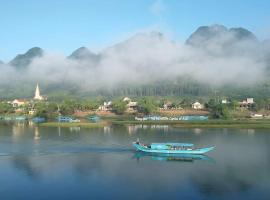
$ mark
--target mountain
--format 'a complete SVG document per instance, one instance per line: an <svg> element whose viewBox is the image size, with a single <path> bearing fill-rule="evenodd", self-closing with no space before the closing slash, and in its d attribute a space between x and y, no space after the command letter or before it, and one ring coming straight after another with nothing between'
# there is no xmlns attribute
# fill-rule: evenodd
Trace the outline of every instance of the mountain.
<svg viewBox="0 0 270 200"><path fill-rule="evenodd" d="M41 48L37 47L34 47L30 49L25 53L23 54L18 54L14 59L9 62L9 64L17 68L24 68L28 66L33 60L34 59L42 56L44 52Z"/></svg>
<svg viewBox="0 0 270 200"><path fill-rule="evenodd" d="M69 59L80 60L92 60L97 58L97 55L91 52L90 50L85 47L81 47L79 48L73 52L70 56L68 56Z"/></svg>
<svg viewBox="0 0 270 200"><path fill-rule="evenodd" d="M4 62L0 60L0 65L4 64Z"/></svg>
<svg viewBox="0 0 270 200"><path fill-rule="evenodd" d="M228 29L228 28L222 25L220 25L214 24L216 25L206 26L202 26L200 27L193 33L191 35L186 41L186 44L197 47L202 47L209 44L213 43L224 44L228 45L236 43L243 41L247 41L256 42L258 41L256 37L253 33L246 29L239 27L241 28L232 28Z"/></svg>

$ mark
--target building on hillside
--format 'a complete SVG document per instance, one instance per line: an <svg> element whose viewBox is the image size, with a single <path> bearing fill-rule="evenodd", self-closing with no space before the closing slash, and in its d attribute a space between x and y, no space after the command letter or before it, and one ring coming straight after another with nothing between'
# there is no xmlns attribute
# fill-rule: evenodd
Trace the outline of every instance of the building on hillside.
<svg viewBox="0 0 270 200"><path fill-rule="evenodd" d="M239 101L239 106L242 108L251 108L255 106L255 103L253 98L247 98L247 99L240 102Z"/></svg>
<svg viewBox="0 0 270 200"><path fill-rule="evenodd" d="M130 111L136 111L138 107L138 102L134 102L130 101L127 105L127 110Z"/></svg>
<svg viewBox="0 0 270 200"><path fill-rule="evenodd" d="M196 110L203 109L204 107L202 103L201 105L201 103L197 101L192 104L192 108Z"/></svg>
<svg viewBox="0 0 270 200"><path fill-rule="evenodd" d="M132 100L128 97L126 97L122 100L125 102L130 102Z"/></svg>
<svg viewBox="0 0 270 200"><path fill-rule="evenodd" d="M173 108L173 106L172 102L168 101L163 104L163 108L164 110L168 110Z"/></svg>
<svg viewBox="0 0 270 200"><path fill-rule="evenodd" d="M262 114L254 113L256 114L251 114L250 117L253 118L257 119L261 119L265 116Z"/></svg>
<svg viewBox="0 0 270 200"><path fill-rule="evenodd" d="M40 92L39 85L37 84L35 92L35 95L33 99L35 100L42 101L40 100L44 100L46 99L42 96L41 96Z"/></svg>
<svg viewBox="0 0 270 200"><path fill-rule="evenodd" d="M126 97L122 100L127 103L126 107L127 105L127 111L136 111L138 106L138 102L133 101L128 97Z"/></svg>
<svg viewBox="0 0 270 200"><path fill-rule="evenodd" d="M28 114L32 116L36 113L36 110L34 109L30 109L32 110L29 110Z"/></svg>
<svg viewBox="0 0 270 200"><path fill-rule="evenodd" d="M228 104L228 103L227 99L222 99L221 102L223 104Z"/></svg>
<svg viewBox="0 0 270 200"><path fill-rule="evenodd" d="M11 102L9 103L11 103L13 108L17 108L25 105L28 103L25 99L15 99Z"/></svg>
<svg viewBox="0 0 270 200"><path fill-rule="evenodd" d="M106 102L104 102L103 105L99 106L98 110L103 111L111 111L112 109L112 102L110 101Z"/></svg>

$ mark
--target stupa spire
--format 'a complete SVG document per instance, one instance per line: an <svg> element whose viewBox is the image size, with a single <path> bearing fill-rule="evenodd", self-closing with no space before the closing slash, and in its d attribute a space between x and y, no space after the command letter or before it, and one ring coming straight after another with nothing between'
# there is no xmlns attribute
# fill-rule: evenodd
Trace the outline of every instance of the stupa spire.
<svg viewBox="0 0 270 200"><path fill-rule="evenodd" d="M37 84L35 92L34 100L43 100L43 98L40 94L39 86L37 82Z"/></svg>

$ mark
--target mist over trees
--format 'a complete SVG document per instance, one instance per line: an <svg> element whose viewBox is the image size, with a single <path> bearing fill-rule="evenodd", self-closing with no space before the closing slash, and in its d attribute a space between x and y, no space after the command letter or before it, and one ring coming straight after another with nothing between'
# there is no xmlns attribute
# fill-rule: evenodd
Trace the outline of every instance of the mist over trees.
<svg viewBox="0 0 270 200"><path fill-rule="evenodd" d="M161 33L155 32L137 34L127 40L104 49L98 53L94 53L85 47L78 48L68 57L61 54L53 54L38 47L34 47L25 53L17 56L7 64L0 63L0 95L6 98L13 97L32 97L35 83L39 82L45 94L52 96L95 96L99 95L108 96L201 96L214 94L217 89L221 95L241 95L245 96L251 94L261 96L268 95L270 90L268 78L270 69L270 46L268 41L259 41L254 34L243 28L227 28L221 25L199 27L184 43L173 41Z"/></svg>

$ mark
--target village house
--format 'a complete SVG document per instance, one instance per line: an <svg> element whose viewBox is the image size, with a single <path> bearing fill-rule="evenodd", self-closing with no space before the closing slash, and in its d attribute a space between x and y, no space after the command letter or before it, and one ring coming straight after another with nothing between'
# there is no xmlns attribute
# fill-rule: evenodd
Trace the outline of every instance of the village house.
<svg viewBox="0 0 270 200"><path fill-rule="evenodd" d="M223 104L228 104L228 103L227 99L222 99L221 102Z"/></svg>
<svg viewBox="0 0 270 200"><path fill-rule="evenodd" d="M192 104L192 108L196 110L199 110L204 108L203 104L201 104L201 103L197 101Z"/></svg>
<svg viewBox="0 0 270 200"><path fill-rule="evenodd" d="M138 102L132 101L131 100L129 97L126 97L122 100L127 103L126 107L127 105L127 111L136 111L138 106Z"/></svg>
<svg viewBox="0 0 270 200"><path fill-rule="evenodd" d="M36 110L34 109L30 109L32 110L29 110L28 114L32 116L35 114Z"/></svg>
<svg viewBox="0 0 270 200"><path fill-rule="evenodd" d="M13 108L17 108L25 105L29 102L28 101L24 99L14 99L13 101L9 102L7 102L11 104Z"/></svg>
<svg viewBox="0 0 270 200"><path fill-rule="evenodd" d="M250 108L254 107L255 103L253 98L246 98L248 99L241 101L243 102L239 102L239 106L242 108Z"/></svg>
<svg viewBox="0 0 270 200"><path fill-rule="evenodd" d="M98 110L103 111L111 111L112 109L112 101L107 101L109 102L104 102L103 105L99 106Z"/></svg>
<svg viewBox="0 0 270 200"><path fill-rule="evenodd" d="M163 108L164 110L168 110L173 108L173 106L172 102L168 101L163 104Z"/></svg>

